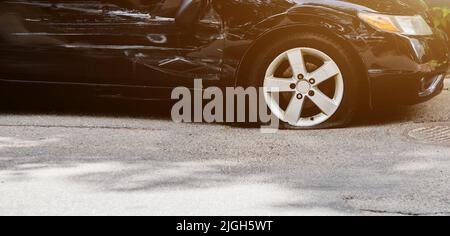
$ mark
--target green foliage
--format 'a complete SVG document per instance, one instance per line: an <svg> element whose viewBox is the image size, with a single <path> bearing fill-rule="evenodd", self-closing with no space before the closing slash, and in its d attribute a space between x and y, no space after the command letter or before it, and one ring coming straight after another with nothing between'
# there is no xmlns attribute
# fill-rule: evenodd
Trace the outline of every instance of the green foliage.
<svg viewBox="0 0 450 236"><path fill-rule="evenodd" d="M433 7L434 17L434 21L435 27L439 27L441 28L448 29L450 25L450 8L446 7L435 7L434 9Z"/></svg>

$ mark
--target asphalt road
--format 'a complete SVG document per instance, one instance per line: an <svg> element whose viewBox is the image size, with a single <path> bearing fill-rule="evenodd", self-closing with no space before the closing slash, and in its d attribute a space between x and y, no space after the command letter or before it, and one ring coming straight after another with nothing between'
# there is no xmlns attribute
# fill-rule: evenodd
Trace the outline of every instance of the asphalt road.
<svg viewBox="0 0 450 236"><path fill-rule="evenodd" d="M82 105L66 109L32 107L2 110L0 117L0 215L241 215L436 215L450 215L450 136L450 106L450 93L448 90L434 100L417 106L378 111L348 128L331 130L307 131L280 131L275 134L263 134L258 129L216 124L173 124L164 112L148 115L142 114L141 109L119 111L115 108Z"/></svg>

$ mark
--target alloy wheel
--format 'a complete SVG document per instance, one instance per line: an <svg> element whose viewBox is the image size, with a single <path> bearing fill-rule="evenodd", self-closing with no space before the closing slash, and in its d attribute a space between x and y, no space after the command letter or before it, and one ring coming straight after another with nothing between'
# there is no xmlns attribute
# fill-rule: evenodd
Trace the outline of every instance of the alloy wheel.
<svg viewBox="0 0 450 236"><path fill-rule="evenodd" d="M266 72L263 86L265 100L270 110L281 120L293 126L300 127L312 127L323 123L331 118L336 112L341 104L344 94L344 86L343 75L336 62L324 52L311 48L295 48L282 53L276 57L269 66ZM290 72L286 76L286 67Z"/></svg>

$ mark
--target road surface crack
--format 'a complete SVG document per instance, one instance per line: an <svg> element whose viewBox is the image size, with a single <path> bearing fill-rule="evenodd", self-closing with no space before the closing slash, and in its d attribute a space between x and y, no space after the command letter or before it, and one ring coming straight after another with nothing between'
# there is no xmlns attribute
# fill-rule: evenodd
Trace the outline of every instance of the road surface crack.
<svg viewBox="0 0 450 236"><path fill-rule="evenodd" d="M102 129L123 130L128 130L153 131L161 131L162 129L149 128L135 127L128 127L108 126L93 126L73 125L10 125L0 124L0 127L21 127L42 128L57 128L78 129Z"/></svg>
<svg viewBox="0 0 450 236"><path fill-rule="evenodd" d="M372 213L381 214L393 214L407 216L429 216L446 215L450 215L450 212L439 212L421 213L408 212L398 211L390 211L384 210L366 209L360 209L360 211Z"/></svg>

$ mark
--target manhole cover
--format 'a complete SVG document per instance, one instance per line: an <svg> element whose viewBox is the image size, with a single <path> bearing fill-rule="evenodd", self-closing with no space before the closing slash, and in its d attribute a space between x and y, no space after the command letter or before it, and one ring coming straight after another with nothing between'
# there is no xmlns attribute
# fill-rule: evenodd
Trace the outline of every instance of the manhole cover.
<svg viewBox="0 0 450 236"><path fill-rule="evenodd" d="M417 141L426 143L435 144L443 144L450 145L450 126L426 126L428 127L423 127L412 130L408 132L408 136L413 139Z"/></svg>

